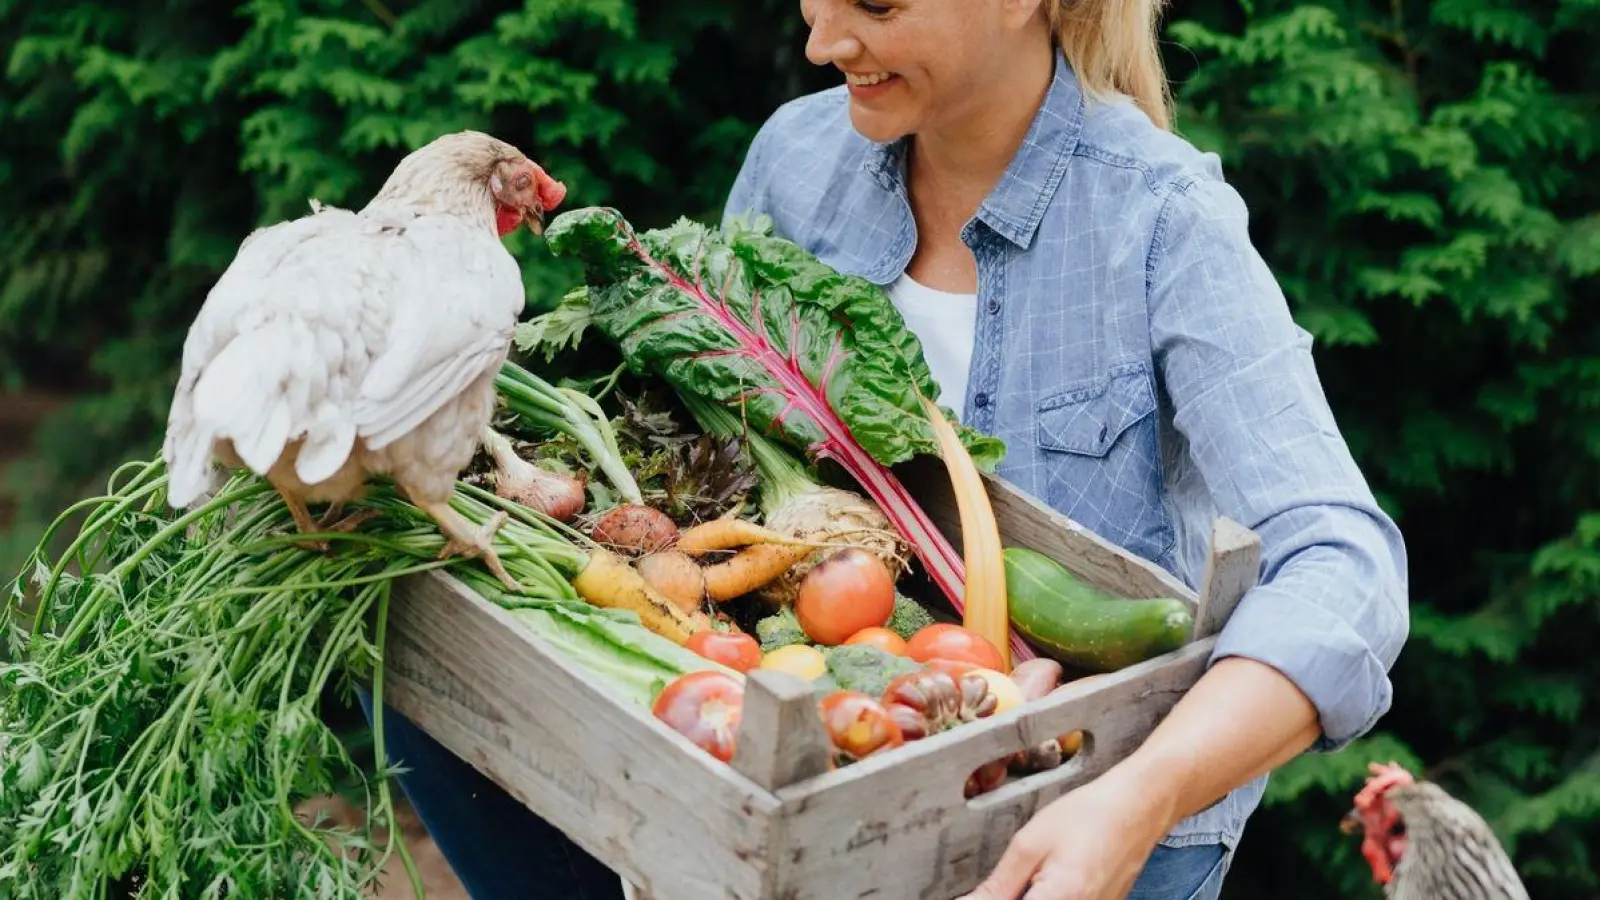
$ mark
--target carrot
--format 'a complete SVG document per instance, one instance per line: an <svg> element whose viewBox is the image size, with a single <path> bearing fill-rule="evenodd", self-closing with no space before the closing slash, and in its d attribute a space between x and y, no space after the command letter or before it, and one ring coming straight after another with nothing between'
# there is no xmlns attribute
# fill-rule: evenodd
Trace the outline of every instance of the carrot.
<svg viewBox="0 0 1600 900"><path fill-rule="evenodd" d="M700 566L686 555L675 549L646 555L639 559L635 565L646 582L686 612L694 612L699 610L706 594L705 578Z"/></svg>
<svg viewBox="0 0 1600 900"><path fill-rule="evenodd" d="M1010 627L1001 540L987 492L976 466L954 429L937 406L924 396L923 402L941 449L941 454L951 478L961 526L966 577L963 598L963 625L986 638L1000 650L1004 665L1001 671L1009 671L1011 667Z"/></svg>
<svg viewBox="0 0 1600 900"><path fill-rule="evenodd" d="M676 549L692 557L698 557L711 552L767 543L785 543L791 541L779 533L746 519L729 516L701 523L682 530L675 545Z"/></svg>
<svg viewBox="0 0 1600 900"><path fill-rule="evenodd" d="M685 611L661 595L622 556L603 549L597 549L591 553L587 562L572 582L579 596L596 606L631 610L637 614L645 627L683 646L693 634L710 626L709 618L702 613Z"/></svg>
<svg viewBox="0 0 1600 900"><path fill-rule="evenodd" d="M756 590L775 580L791 567L808 556L814 548L807 544L795 543L758 543L744 549L725 561L703 568L706 595L716 602L725 602Z"/></svg>

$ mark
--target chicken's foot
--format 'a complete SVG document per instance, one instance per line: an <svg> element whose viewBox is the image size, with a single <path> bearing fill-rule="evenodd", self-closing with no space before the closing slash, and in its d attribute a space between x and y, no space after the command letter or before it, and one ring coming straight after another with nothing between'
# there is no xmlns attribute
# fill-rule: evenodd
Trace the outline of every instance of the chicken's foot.
<svg viewBox="0 0 1600 900"><path fill-rule="evenodd" d="M379 511L370 507L340 518L344 507L343 501L336 501L330 505L323 515L317 522L317 529L324 532L351 533L362 524L379 515Z"/></svg>
<svg viewBox="0 0 1600 900"><path fill-rule="evenodd" d="M302 534L316 533L321 530L312 518L306 502L269 478L271 482L282 498L296 526L298 532ZM294 542L294 546L314 552L327 552L328 542L319 540L303 540Z"/></svg>
<svg viewBox="0 0 1600 900"><path fill-rule="evenodd" d="M320 519L313 519L306 502L269 477L287 507L299 533L303 534L326 533L350 533L362 524L378 515L378 510L368 508L340 518L345 504L341 501L333 502ZM308 539L294 542L294 546L310 551L326 553L331 548L326 540Z"/></svg>
<svg viewBox="0 0 1600 900"><path fill-rule="evenodd" d="M460 555L469 558L481 557L486 565L509 591L519 592L523 589L507 572L493 549L491 540L496 531L508 521L508 513L503 510L497 512L482 526L475 526L446 502L425 502L414 500L415 504L437 522L441 531L449 540L437 557L441 559L454 555Z"/></svg>

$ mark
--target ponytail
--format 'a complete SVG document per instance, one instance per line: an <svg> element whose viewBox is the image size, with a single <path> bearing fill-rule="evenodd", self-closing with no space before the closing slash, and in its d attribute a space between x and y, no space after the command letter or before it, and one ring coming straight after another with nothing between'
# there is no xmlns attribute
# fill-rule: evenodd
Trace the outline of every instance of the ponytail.
<svg viewBox="0 0 1600 900"><path fill-rule="evenodd" d="M1158 48L1157 15L1166 0L1046 0L1055 41L1088 94L1099 96L1121 93L1128 96L1160 129L1172 130L1172 97Z"/></svg>

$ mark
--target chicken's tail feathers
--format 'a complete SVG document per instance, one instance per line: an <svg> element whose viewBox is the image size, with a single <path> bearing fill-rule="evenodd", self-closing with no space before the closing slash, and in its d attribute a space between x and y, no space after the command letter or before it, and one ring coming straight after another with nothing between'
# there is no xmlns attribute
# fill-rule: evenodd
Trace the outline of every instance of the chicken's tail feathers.
<svg viewBox="0 0 1600 900"><path fill-rule="evenodd" d="M340 415L331 404L325 404L307 431L305 440L295 459L295 475L304 484L317 484L333 476L344 466L353 448L356 435L355 425Z"/></svg>
<svg viewBox="0 0 1600 900"><path fill-rule="evenodd" d="M171 403L161 453L167 476L166 499L173 509L182 510L190 507L213 487L214 478L213 465L214 445L211 433L200 428L195 420L192 396L193 377L187 370L178 385Z"/></svg>
<svg viewBox="0 0 1600 900"><path fill-rule="evenodd" d="M309 327L302 321L287 318L267 323L233 338L207 362L193 385L192 401L195 432L204 434L208 445L217 440L229 440L238 459L257 476L267 476L291 441L302 438L313 421L308 408L314 398L327 396L326 364L315 359L317 343ZM321 469L326 452L318 454Z"/></svg>
<svg viewBox="0 0 1600 900"><path fill-rule="evenodd" d="M217 474L212 462L213 438L208 434L189 427L181 430L169 430L163 449L163 460L166 466L168 479L166 494L169 505L175 509L186 509L217 487Z"/></svg>

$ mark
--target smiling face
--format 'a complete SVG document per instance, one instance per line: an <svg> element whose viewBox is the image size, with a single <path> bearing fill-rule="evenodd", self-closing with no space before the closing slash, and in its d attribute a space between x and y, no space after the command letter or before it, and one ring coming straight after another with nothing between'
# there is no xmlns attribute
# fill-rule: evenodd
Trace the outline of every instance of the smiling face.
<svg viewBox="0 0 1600 900"><path fill-rule="evenodd" d="M1007 76L1015 70L1018 56L1048 34L1039 0L801 0L802 15L810 29L806 52L812 64L834 66L844 74L851 97L850 110L853 126L870 141L887 142L912 133L958 129L966 122L981 119L985 106L1014 85Z"/></svg>

